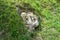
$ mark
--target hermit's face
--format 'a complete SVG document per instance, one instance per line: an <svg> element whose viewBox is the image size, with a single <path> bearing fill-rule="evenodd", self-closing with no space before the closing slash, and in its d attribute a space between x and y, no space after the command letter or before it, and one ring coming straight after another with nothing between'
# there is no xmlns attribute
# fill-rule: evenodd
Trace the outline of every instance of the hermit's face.
<svg viewBox="0 0 60 40"><path fill-rule="evenodd" d="M24 22L27 28L28 26L29 30L33 30L33 28L37 27L39 25L37 16L32 13L33 12L29 12L25 13L27 12L23 12L21 13L21 17L22 17Z"/></svg>

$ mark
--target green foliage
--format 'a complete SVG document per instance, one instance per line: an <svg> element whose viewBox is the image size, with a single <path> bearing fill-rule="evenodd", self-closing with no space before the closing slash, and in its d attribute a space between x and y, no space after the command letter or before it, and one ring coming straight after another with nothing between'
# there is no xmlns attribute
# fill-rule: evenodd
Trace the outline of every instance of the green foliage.
<svg viewBox="0 0 60 40"><path fill-rule="evenodd" d="M28 36L24 33L27 33L27 30L23 23L22 19L21 18L18 14L16 10L15 6L12 6L7 3L9 2L1 1L0 2L0 30L2 33L0 37L1 37L0 40L11 40L9 39L13 40L13 39L17 40L17 39L21 40L19 39L23 40L24 38L26 40L29 36L27 37ZM21 38L20 39L19 38L20 35ZM25 38L26 36L27 38Z"/></svg>
<svg viewBox="0 0 60 40"><path fill-rule="evenodd" d="M3 31L3 33L0 37L0 40L32 40L30 34L32 33L27 32L27 29L25 27L21 18L18 14L16 10L16 4L19 3L20 3L21 7L22 5L22 4L26 3L31 5L35 10L36 14L40 19L39 23L40 21L39 29L43 29L41 30L34 31L36 32L34 34L36 38L36 35L40 34L43 40L60 40L60 1L58 0L31 0L33 1L29 0L0 0L0 31Z"/></svg>

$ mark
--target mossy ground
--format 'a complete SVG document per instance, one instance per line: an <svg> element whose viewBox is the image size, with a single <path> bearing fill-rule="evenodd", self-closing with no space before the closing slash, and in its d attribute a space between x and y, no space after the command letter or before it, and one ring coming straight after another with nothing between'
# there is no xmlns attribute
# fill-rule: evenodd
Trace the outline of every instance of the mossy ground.
<svg viewBox="0 0 60 40"><path fill-rule="evenodd" d="M35 39L36 40L35 38L40 37L42 38L42 40L60 40L60 0L0 0L0 34L2 32L2 34L0 35L0 40L32 40L29 32L27 32L27 29L26 30L22 20L21 17L18 14L16 10L16 5L17 3L20 3L22 7L22 4L26 3L31 5L35 9L35 13L39 17L39 22L40 22L40 24L38 29L40 29L40 30L36 30L34 31L34 37L33 40ZM37 35L39 35L38 37ZM3 31L3 32L2 31ZM40 40L40 39L39 40Z"/></svg>

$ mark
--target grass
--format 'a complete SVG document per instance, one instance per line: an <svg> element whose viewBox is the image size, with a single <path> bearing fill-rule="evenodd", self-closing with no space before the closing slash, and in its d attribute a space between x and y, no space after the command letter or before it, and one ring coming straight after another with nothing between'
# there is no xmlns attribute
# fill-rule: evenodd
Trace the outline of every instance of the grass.
<svg viewBox="0 0 60 40"><path fill-rule="evenodd" d="M31 0L33 1L29 0L24 0L26 1L22 0L14 0L16 1L12 0L4 0L6 1L2 0L0 2L1 3L0 7L1 5L0 9L1 13L0 11L0 31L4 30L3 34L0 36L1 40L31 40L31 37L29 31L28 33L26 29L25 31L25 28L23 22L21 18L17 13L16 9L16 5L15 4L20 2L21 5L24 3L30 4L35 10L35 14L40 18L40 22L39 29L40 29L42 30L37 30L34 32L34 36L33 40L35 39L36 40L40 40L36 38L39 37L43 39L41 40L60 40L60 1L58 0ZM9 35L8 37L6 34L7 32ZM27 33L26 34L26 35L23 34Z"/></svg>

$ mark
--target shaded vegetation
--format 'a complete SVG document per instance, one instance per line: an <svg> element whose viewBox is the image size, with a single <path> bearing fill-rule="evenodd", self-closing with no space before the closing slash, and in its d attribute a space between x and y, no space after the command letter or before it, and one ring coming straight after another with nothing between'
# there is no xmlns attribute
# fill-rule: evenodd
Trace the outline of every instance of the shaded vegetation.
<svg viewBox="0 0 60 40"><path fill-rule="evenodd" d="M58 0L31 0L33 1L29 0L0 0L0 40L37 40L37 37L40 37L44 40L60 40L60 1ZM21 6L26 7L22 5L24 5L24 3L30 4L33 9L34 7L34 12L39 18L40 25L39 26L37 29L37 30L34 31L34 37L33 35L34 38L31 37L31 33L27 32L27 29L26 29L22 20L22 19L17 12L16 8L16 4L18 4L19 2ZM30 8L31 9L29 5L28 8ZM39 38L38 40L40 40ZM40 29L41 29L41 30L40 31ZM38 35L40 36L37 36Z"/></svg>

